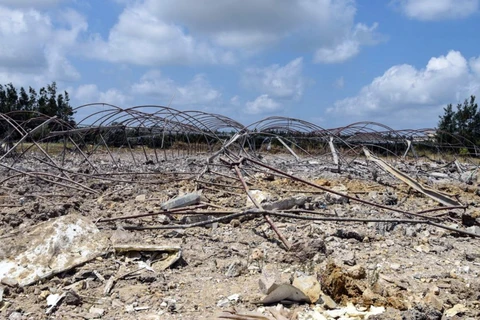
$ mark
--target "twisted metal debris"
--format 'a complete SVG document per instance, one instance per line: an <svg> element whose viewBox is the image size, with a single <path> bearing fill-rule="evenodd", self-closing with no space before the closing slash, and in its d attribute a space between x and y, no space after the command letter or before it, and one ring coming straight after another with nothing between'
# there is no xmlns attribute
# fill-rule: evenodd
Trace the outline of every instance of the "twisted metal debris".
<svg viewBox="0 0 480 320"><path fill-rule="evenodd" d="M409 165L416 177L432 174L442 177L441 169L454 168L456 179L466 182L478 172L478 146L460 136L452 136L453 143L438 142L435 129L397 130L375 122L359 122L344 127L327 129L303 120L283 117L269 117L249 125L244 125L226 116L198 111L182 111L162 106L145 105L124 109L108 104L88 104L76 108L77 115L84 115L75 127L54 117L50 117L34 112L13 112L0 115L0 173L0 191L9 192L19 185L54 186L57 195L59 190L105 197L119 191L104 192L96 186L103 181L120 185L165 184L182 180L194 182L195 188L204 190L205 194L227 193L238 197L243 195L238 190L243 190L258 209L210 210L210 214L238 215L262 214L288 250L289 244L269 216L281 216L299 219L316 219L286 210L280 211L265 210L251 195L245 177L256 183L255 175L261 173L269 175L273 173L378 209L387 213L395 212L418 218L408 220L396 219L408 223L426 223L448 228L438 223L439 218L386 206L354 197L315 184L286 171L302 166L318 170L356 175L367 174L375 181L378 174L377 167L370 165L373 159L389 171L386 161L398 167ZM446 195L440 202L451 207L435 207L428 211L466 209L458 200ZM283 171L267 164L271 161L282 158ZM206 209L219 209L219 204L207 203L193 210ZM430 189L418 187L427 195L439 195ZM186 166L168 165L181 160L186 161ZM385 159L378 161L369 156L370 152ZM100 218L101 223L123 218ZM470 156L459 156L459 150L467 150ZM409 184L415 185L414 178L406 176ZM386 221L389 219L376 217L371 221ZM231 215L214 221L230 220ZM126 228L142 228L147 226L126 226ZM132 216L138 219L152 214ZM170 213L183 214L182 209ZM162 211L155 214L163 214L168 212ZM205 224L201 222L190 226ZM32 198L36 193L30 192Z"/></svg>

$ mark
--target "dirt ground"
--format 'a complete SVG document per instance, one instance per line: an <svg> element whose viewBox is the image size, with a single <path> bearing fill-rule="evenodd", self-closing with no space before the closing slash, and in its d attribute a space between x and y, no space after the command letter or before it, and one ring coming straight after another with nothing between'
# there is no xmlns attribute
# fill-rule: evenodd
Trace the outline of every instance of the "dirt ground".
<svg viewBox="0 0 480 320"><path fill-rule="evenodd" d="M350 195L352 199L333 196L324 191L264 169L243 164L242 169L248 188L264 195L262 205L303 195L305 200L284 211L300 217L270 216L291 247L288 252L263 215L245 215L204 226L184 228L184 224L246 210L247 196L233 169L218 161L206 167L206 158L201 156L163 162L159 165L123 163L123 168L115 168L101 159L93 160L103 174L93 172L88 164L71 162L69 169L77 182L95 191L91 193L46 183L34 177L18 177L3 181L0 190L0 239L18 239L18 247L24 234L34 226L70 215L79 215L94 223L102 236L109 241L109 248L93 259L25 287L5 277L0 286L0 319L219 319L227 314L233 319L365 319L365 315L333 313L352 304L359 310L368 310L371 306L384 308L383 312L367 319L480 319L480 239L430 224L403 222L417 218L387 209L397 209L412 213L442 207L437 202L369 163L359 161L340 171L315 159L296 161L285 155L261 159L274 167L326 188ZM431 188L449 193L468 208L420 213L425 216L434 217L439 225L475 232L480 226L480 204L477 180L462 183L459 174L447 166L425 160L397 161L391 164ZM269 307L258 303L266 296L259 284L263 271L272 270L278 283L290 283L295 278L313 279L320 284L320 297L315 303L274 303ZM206 206L179 213L164 214L162 207L166 200L201 190L201 200ZM173 258L171 253L134 250L120 252L111 248L122 244L180 247L181 257L163 270L154 264ZM47 304L48 296L63 295L61 301L51 309ZM101 221L105 219L150 213L151 216ZM386 219L382 221L334 221L348 218L367 219ZM330 221L301 220L310 216L331 218ZM385 209L355 201L361 199L385 206ZM172 227L168 229L132 230L148 226ZM0 256L3 260L10 258L3 246ZM242 315L254 311L258 318ZM22 164L26 168L34 166L33 162ZM107 293L105 287L114 284Z"/></svg>

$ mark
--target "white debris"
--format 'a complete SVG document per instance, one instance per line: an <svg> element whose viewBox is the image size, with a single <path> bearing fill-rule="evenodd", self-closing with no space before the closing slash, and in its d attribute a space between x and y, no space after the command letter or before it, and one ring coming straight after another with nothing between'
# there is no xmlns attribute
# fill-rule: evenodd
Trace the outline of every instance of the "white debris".
<svg viewBox="0 0 480 320"><path fill-rule="evenodd" d="M0 244L0 251L8 252L4 259L0 261L0 279L7 278L15 279L20 286L25 286L58 273L65 271L93 259L107 251L108 245L108 240L91 221L81 216L72 214L42 223L25 232L22 237L14 236L3 239Z"/></svg>

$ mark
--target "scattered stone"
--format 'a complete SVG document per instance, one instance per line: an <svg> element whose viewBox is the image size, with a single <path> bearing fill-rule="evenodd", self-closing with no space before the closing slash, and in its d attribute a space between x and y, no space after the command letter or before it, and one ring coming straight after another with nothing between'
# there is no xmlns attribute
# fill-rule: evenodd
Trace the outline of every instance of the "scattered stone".
<svg viewBox="0 0 480 320"><path fill-rule="evenodd" d="M67 292L64 298L64 303L68 305L72 305L76 306L82 304L82 300L81 298L75 291L71 290Z"/></svg>
<svg viewBox="0 0 480 320"><path fill-rule="evenodd" d="M349 203L349 199L343 196L327 192L325 195L325 199L326 203L331 205L336 204L344 204ZM344 194L348 194L347 193L348 188L343 185L338 185L340 186L335 186L330 189L334 191Z"/></svg>
<svg viewBox="0 0 480 320"><path fill-rule="evenodd" d="M355 253L352 251L348 251L342 256L342 260L344 264L350 266L354 266L356 263L355 257Z"/></svg>
<svg viewBox="0 0 480 320"><path fill-rule="evenodd" d="M342 229L338 229L334 235L335 236L344 239L355 239L361 242L362 242L365 236L358 233L359 232L351 231L347 231Z"/></svg>
<svg viewBox="0 0 480 320"><path fill-rule="evenodd" d="M412 308L402 313L402 320L417 320L421 319L430 320L439 320L442 318L442 314L439 310L423 305L416 305Z"/></svg>
<svg viewBox="0 0 480 320"><path fill-rule="evenodd" d="M227 277L231 278L240 276L244 271L246 268L245 264L240 261L241 260L236 260L229 265L225 274Z"/></svg>
<svg viewBox="0 0 480 320"><path fill-rule="evenodd" d="M267 294L271 291L272 286L276 283L279 283L281 279L278 271L276 267L272 264L267 264L262 268L262 272L259 281L259 286L262 293Z"/></svg>
<svg viewBox="0 0 480 320"><path fill-rule="evenodd" d="M222 299L217 302L216 306L222 308L223 308L230 305L230 300L227 298L223 299Z"/></svg>
<svg viewBox="0 0 480 320"><path fill-rule="evenodd" d="M480 227L478 226L472 226L467 228L466 227L466 231L476 234L480 236Z"/></svg>
<svg viewBox="0 0 480 320"><path fill-rule="evenodd" d="M337 308L337 303L329 296L325 294L323 294L321 295L321 299L323 302L324 306L328 308L329 309L333 309Z"/></svg>
<svg viewBox="0 0 480 320"><path fill-rule="evenodd" d="M456 304L451 308L446 310L444 314L447 317L453 317L457 315L461 315L468 311L468 309L462 304Z"/></svg>
<svg viewBox="0 0 480 320"><path fill-rule="evenodd" d="M430 306L436 309L437 310L442 311L443 309L443 301L439 298L436 296L434 292L428 292L425 297L424 300L425 304Z"/></svg>
<svg viewBox="0 0 480 320"><path fill-rule="evenodd" d="M319 298L321 293L320 286L320 284L317 279L316 276L301 275L299 276L295 276L292 285L299 289L308 297L309 297L311 303L315 303Z"/></svg>
<svg viewBox="0 0 480 320"><path fill-rule="evenodd" d="M89 313L93 315L95 319L96 318L100 318L104 315L105 311L104 309L100 308L98 308L93 306L89 309Z"/></svg>
<svg viewBox="0 0 480 320"><path fill-rule="evenodd" d="M145 202L146 200L146 196L147 195L144 194L136 196L135 201L138 202Z"/></svg>
<svg viewBox="0 0 480 320"><path fill-rule="evenodd" d="M360 265L355 265L357 266L354 266L345 270L346 275L352 278L353 279L357 279L357 280L366 278L366 271L364 267Z"/></svg>
<svg viewBox="0 0 480 320"><path fill-rule="evenodd" d="M0 283L7 286L11 287L15 287L19 284L17 280L13 278L7 277L5 277L1 279Z"/></svg>
<svg viewBox="0 0 480 320"><path fill-rule="evenodd" d="M239 301L240 297L240 295L238 294L233 294L229 296L226 298L230 301L235 301L235 302Z"/></svg>
<svg viewBox="0 0 480 320"><path fill-rule="evenodd" d="M272 197L269 193L261 191L262 190L250 190L250 195L254 198L257 203L261 204L264 202L268 201ZM247 196L246 205L246 207L253 207L255 206L251 199Z"/></svg>
<svg viewBox="0 0 480 320"><path fill-rule="evenodd" d="M22 313L14 311L15 312L13 312L9 315L8 320L21 320L25 319Z"/></svg>
<svg viewBox="0 0 480 320"><path fill-rule="evenodd" d="M323 261L326 257L327 253L327 249L324 240L320 238L313 239L306 240L300 240L293 242L289 251L283 255L282 261L286 263L302 262L303 263L307 261L313 261L318 263Z"/></svg>

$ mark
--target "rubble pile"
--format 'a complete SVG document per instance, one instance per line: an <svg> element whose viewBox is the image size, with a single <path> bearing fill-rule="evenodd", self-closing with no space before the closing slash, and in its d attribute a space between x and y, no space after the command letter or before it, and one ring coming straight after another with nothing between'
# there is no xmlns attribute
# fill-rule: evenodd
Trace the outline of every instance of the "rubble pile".
<svg viewBox="0 0 480 320"><path fill-rule="evenodd" d="M279 125L277 118L255 124L255 130L239 127L222 141L219 133L207 136L208 146L194 148L194 143L170 145L169 150L141 145L110 148L98 126L99 144L84 151L70 136L79 132L92 134L93 127L49 132L50 136L66 136L63 148L58 142L49 147L29 141L31 133L24 132L24 138L0 157L0 318L15 319L305 319L480 319L480 202L478 161L475 157L432 159L431 153L420 157L412 142L398 157L383 153L391 139L375 145L372 139L378 135L353 134L353 127L343 128L343 140L317 130L323 141L316 153L304 149L289 136L264 131ZM191 117L181 125L185 135L195 129ZM107 130L126 129L116 124ZM68 145L74 145L72 153L67 152Z"/></svg>
<svg viewBox="0 0 480 320"><path fill-rule="evenodd" d="M405 175L416 172L415 181L431 193L423 193L386 171L366 171L352 177L355 164L345 171L333 172L310 160L292 161L288 154L233 161L222 156L209 164L206 157L166 161L157 166L140 165L128 176L112 181L93 175L85 176L81 183L96 193L64 188L25 176L23 185L2 184L2 208L0 236L0 314L7 319L72 318L95 319L405 319L473 319L480 317L480 246L480 211L476 186L446 177L416 171L423 163L387 162ZM450 207L438 201L452 201Z"/></svg>

